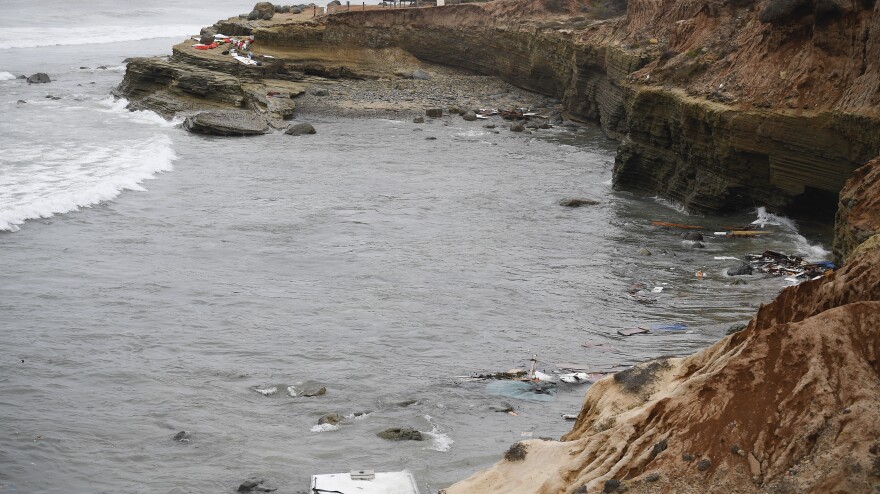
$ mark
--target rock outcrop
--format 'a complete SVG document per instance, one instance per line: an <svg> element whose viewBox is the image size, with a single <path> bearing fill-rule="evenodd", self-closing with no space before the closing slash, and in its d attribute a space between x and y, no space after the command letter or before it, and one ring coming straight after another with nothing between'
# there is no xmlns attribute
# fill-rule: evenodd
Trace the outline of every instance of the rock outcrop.
<svg viewBox="0 0 880 494"><path fill-rule="evenodd" d="M852 251L867 240L880 232L880 195L875 195L868 192L880 189L880 158L878 158L857 170L840 193L839 204L837 211L835 237L833 250L837 262L841 264L845 262Z"/></svg>
<svg viewBox="0 0 880 494"><path fill-rule="evenodd" d="M446 494L527 492L544 494L602 492L611 481L633 493L662 492L691 493L716 492L763 493L792 492L839 493L869 493L880 484L880 235L872 235L850 252L851 246L840 253L849 260L841 270L784 290L774 302L762 307L746 327L691 357L655 360L603 379L589 389L574 428L559 441L526 441L527 455L515 464L506 460L447 489ZM880 199L880 180L852 180L843 194L854 204L871 205ZM880 175L880 159L858 172L861 179ZM858 209L840 217L860 224L862 217ZM852 225L840 224L837 228L846 230Z"/></svg>
<svg viewBox="0 0 880 494"><path fill-rule="evenodd" d="M190 132L221 136L248 136L264 134L270 129L266 121L253 111L239 110L212 110L202 112L186 118L182 126Z"/></svg>

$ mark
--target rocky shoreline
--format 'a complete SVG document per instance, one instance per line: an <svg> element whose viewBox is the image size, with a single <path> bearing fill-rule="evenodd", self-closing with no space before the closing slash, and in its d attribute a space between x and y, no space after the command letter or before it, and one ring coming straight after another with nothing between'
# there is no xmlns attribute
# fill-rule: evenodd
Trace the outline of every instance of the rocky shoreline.
<svg viewBox="0 0 880 494"><path fill-rule="evenodd" d="M175 46L171 58L133 60L116 94L129 98L131 107L193 117L203 110L248 112L270 128L283 129L291 118L328 115L418 118L430 109L447 115L480 108L530 108L557 124L569 119L594 122L621 141L614 170L614 187L665 197L696 211L724 212L762 204L777 210L836 215L835 257L847 264L835 272L784 290L774 302L761 308L745 329L688 358L654 361L597 382L588 392L573 430L559 441L525 441L495 466L447 489L447 493L740 492L873 492L880 487L880 267L880 216L877 211L880 129L880 3L838 4L801 3L790 12L777 0L729 3L682 0L629 0L625 16L605 20L594 14L595 4L497 0L488 4L343 13L312 19L277 16L267 20L228 19L208 29L208 33L253 38L252 55L261 65L242 65L220 52L193 50L191 41Z"/></svg>

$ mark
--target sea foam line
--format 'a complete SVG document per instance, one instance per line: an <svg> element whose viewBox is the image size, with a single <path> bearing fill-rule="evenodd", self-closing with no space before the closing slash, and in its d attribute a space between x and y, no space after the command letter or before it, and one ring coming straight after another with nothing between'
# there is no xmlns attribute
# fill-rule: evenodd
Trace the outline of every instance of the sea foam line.
<svg viewBox="0 0 880 494"><path fill-rule="evenodd" d="M155 174L172 170L172 164L178 158L173 150L171 139L164 134L141 141L120 141L104 146L57 142L47 145L22 144L20 149L9 149L0 156L0 231L17 231L20 225L29 219L46 218L114 199L125 190L145 191L140 182L153 178Z"/></svg>

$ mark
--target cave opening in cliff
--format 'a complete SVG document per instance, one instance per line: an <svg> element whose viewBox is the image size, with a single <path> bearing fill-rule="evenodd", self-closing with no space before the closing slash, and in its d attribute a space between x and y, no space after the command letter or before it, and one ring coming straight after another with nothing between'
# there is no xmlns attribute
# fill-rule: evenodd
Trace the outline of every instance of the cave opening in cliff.
<svg viewBox="0 0 880 494"><path fill-rule="evenodd" d="M785 213L793 218L802 220L807 219L820 222L833 222L837 209L838 197L838 193L820 189L814 187L806 186L803 193L795 196L789 206L786 208Z"/></svg>

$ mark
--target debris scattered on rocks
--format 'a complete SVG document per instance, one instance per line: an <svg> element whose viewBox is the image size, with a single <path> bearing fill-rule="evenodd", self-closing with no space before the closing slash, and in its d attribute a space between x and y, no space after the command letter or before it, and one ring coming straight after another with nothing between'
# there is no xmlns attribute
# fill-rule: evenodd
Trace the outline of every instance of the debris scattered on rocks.
<svg viewBox="0 0 880 494"><path fill-rule="evenodd" d="M823 275L828 271L836 268L834 263L827 261L822 261L814 263L810 263L799 257L768 250L760 254L749 254L745 256L749 264L755 271L776 276L787 276L786 281L797 283Z"/></svg>

